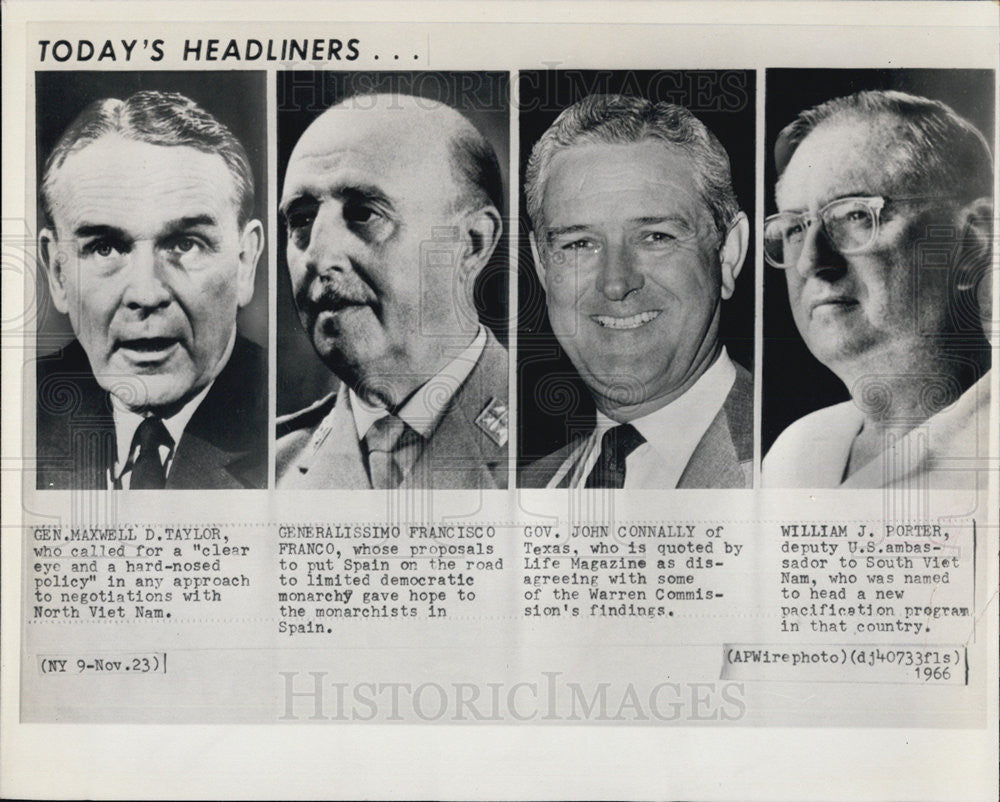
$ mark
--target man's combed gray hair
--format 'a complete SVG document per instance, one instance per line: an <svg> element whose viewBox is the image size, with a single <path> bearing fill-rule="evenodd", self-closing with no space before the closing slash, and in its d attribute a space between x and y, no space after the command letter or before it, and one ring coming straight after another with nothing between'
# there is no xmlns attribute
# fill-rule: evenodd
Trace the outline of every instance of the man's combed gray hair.
<svg viewBox="0 0 1000 802"><path fill-rule="evenodd" d="M732 184L730 159L718 139L689 111L681 106L665 102L654 103L641 97L611 94L589 96L564 110L534 146L527 166L525 186L528 213L536 232L542 225L542 209L549 166L556 153L571 146L586 144L633 144L647 140L659 140L684 150L689 154L696 169L701 194L710 211L719 234L726 232L740 209Z"/></svg>
<svg viewBox="0 0 1000 802"><path fill-rule="evenodd" d="M796 119L781 131L775 145L776 162L779 174L784 170L798 146L813 131L828 121L857 119L870 122L881 116L892 116L898 123L885 131L885 137L894 136L896 152L889 169L897 170L896 177L919 191L957 196L966 201L992 196L993 170L990 148L981 132L947 105L939 101L895 90L868 90L830 100L800 113Z"/></svg>
<svg viewBox="0 0 1000 802"><path fill-rule="evenodd" d="M48 223L52 225L52 191L58 172L68 157L106 135L116 134L128 139L164 146L186 146L222 157L234 180L238 210L238 223L241 228L252 216L254 201L254 177L245 149L227 127L193 101L177 92L141 91L125 99L108 98L95 101L86 107L65 131L46 161L41 184L42 208Z"/></svg>

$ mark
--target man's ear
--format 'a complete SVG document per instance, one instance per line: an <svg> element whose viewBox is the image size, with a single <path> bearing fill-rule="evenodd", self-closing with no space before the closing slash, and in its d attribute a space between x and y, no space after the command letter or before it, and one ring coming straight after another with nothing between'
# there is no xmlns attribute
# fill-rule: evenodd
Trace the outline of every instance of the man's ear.
<svg viewBox="0 0 1000 802"><path fill-rule="evenodd" d="M961 208L958 224L961 231L959 250L955 264L955 285L958 290L965 291L977 288L992 264L993 232L993 204L990 198L980 198Z"/></svg>
<svg viewBox="0 0 1000 802"><path fill-rule="evenodd" d="M237 299L239 308L246 306L252 298L254 290L256 268L264 245L264 232L262 223L255 219L249 221L244 228L241 236L238 271L237 276Z"/></svg>
<svg viewBox="0 0 1000 802"><path fill-rule="evenodd" d="M740 211L731 223L720 247L719 253L721 272L721 295L724 300L728 300L734 293L736 280L741 271L747 252L749 240L749 222L745 213Z"/></svg>
<svg viewBox="0 0 1000 802"><path fill-rule="evenodd" d="M463 230L464 244L460 256L461 274L466 281L473 281L489 261L499 241L502 230L502 219L497 209L493 205L488 205L466 215L463 219Z"/></svg>
<svg viewBox="0 0 1000 802"><path fill-rule="evenodd" d="M66 276L64 272L67 268L65 255L60 252L54 229L44 228L39 234L38 250L39 258L45 271L51 296L56 309L63 314L68 314L69 304L65 287Z"/></svg>

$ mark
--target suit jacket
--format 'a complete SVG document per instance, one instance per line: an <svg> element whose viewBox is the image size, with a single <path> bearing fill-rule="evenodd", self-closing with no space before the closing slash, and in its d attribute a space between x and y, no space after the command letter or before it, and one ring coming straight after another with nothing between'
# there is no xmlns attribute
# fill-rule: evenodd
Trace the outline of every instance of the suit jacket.
<svg viewBox="0 0 1000 802"><path fill-rule="evenodd" d="M265 351L249 341L237 336L231 357L190 419L175 450L166 483L166 489L220 489L265 488L267 484L267 368ZM115 429L110 396L96 381L82 346L75 340L58 353L38 360L36 372L37 402L36 425L37 485L39 489L108 489L108 470L116 461Z"/></svg>
<svg viewBox="0 0 1000 802"><path fill-rule="evenodd" d="M402 481L400 488L489 489L507 487L507 436L506 417L508 376L507 351L488 331L487 343L473 370L452 398L410 472ZM343 385L339 390L304 410L283 417L278 420L276 455L278 488L371 489L346 391ZM493 426L489 424L490 413L502 413L503 423Z"/></svg>
<svg viewBox="0 0 1000 802"><path fill-rule="evenodd" d="M753 378L745 368L734 362L736 378L721 408L698 443L677 484L677 488L746 488L752 486L753 472ZM590 433L582 433L574 438L564 447L530 464L521 474L520 486L527 488L545 488L568 458L584 445ZM567 488L571 472L567 472L559 486Z"/></svg>

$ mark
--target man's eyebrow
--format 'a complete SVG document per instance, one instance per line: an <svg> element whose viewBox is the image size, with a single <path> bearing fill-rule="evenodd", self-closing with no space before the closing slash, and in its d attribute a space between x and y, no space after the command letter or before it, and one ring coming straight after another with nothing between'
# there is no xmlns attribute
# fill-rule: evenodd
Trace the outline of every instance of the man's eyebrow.
<svg viewBox="0 0 1000 802"><path fill-rule="evenodd" d="M82 223L74 227L72 234L76 238L107 237L123 241L130 239L129 235L123 230L116 227L104 224L96 224Z"/></svg>
<svg viewBox="0 0 1000 802"><path fill-rule="evenodd" d="M664 223L678 223L687 226L691 226L688 219L679 215L664 215L662 216L648 216L635 218L631 218L628 222L632 224L641 225L652 225Z"/></svg>
<svg viewBox="0 0 1000 802"><path fill-rule="evenodd" d="M593 227L589 224L576 224L572 225L559 227L545 227L545 237L548 242L558 236L586 231Z"/></svg>
<svg viewBox="0 0 1000 802"><path fill-rule="evenodd" d="M311 192L303 191L287 197L283 197L279 204L278 211L280 215L287 217L289 211L292 207L302 205L310 205L318 203L318 200Z"/></svg>
<svg viewBox="0 0 1000 802"><path fill-rule="evenodd" d="M301 204L310 205L320 203L323 196L332 197L345 202L358 201L377 202L385 205L391 209L395 209L396 205L392 197L387 194L377 185L364 182L346 181L331 187L319 189L313 186L306 186L297 189L295 193L290 195L279 203L279 214L286 215L291 208Z"/></svg>
<svg viewBox="0 0 1000 802"><path fill-rule="evenodd" d="M690 228L690 223L685 217L677 215L664 215L662 216L647 216L631 218L626 221L629 225L655 225L669 222L681 224ZM594 224L575 224L561 227L549 227L545 229L545 235L547 240L563 235L587 231L594 228Z"/></svg>
<svg viewBox="0 0 1000 802"><path fill-rule="evenodd" d="M82 223L73 228L73 237L78 238L96 238L105 237L128 243L134 239L131 234L120 228L105 224ZM212 214L199 214L177 218L167 222L161 229L168 234L200 227L218 227L218 221Z"/></svg>
<svg viewBox="0 0 1000 802"><path fill-rule="evenodd" d="M333 194L337 197L348 199L359 199L375 201L390 205L393 205L393 200L390 196L386 194L382 188L374 184L358 182L353 182L341 186L336 189Z"/></svg>
<svg viewBox="0 0 1000 802"><path fill-rule="evenodd" d="M820 208L830 203L838 200L842 200L846 198L862 198L877 197L881 196L881 193L872 193L871 191L858 189L860 190L855 191L839 192L836 196L825 198L822 204L820 204Z"/></svg>

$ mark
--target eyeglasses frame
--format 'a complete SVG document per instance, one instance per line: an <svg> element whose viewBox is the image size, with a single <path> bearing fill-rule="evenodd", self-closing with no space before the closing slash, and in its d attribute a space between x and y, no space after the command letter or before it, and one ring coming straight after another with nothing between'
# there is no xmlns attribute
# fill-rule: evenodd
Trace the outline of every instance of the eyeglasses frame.
<svg viewBox="0 0 1000 802"><path fill-rule="evenodd" d="M874 223L869 241L860 247L849 249L836 249L838 253L845 255L854 255L868 251L877 239L880 229L882 211L887 204L908 202L950 200L957 197L953 195L935 196L924 195L920 196L901 196L897 197L875 196L847 196L834 199L815 212L780 212L767 216L764 221L764 232L770 222L787 215L796 214L800 220L805 221L807 231L819 219L822 232L830 241L823 218L823 213L837 204L854 201L864 203L872 215ZM794 267L795 263L779 264L770 257L764 244L766 235L762 239L763 254L767 263L777 269L784 270Z"/></svg>

